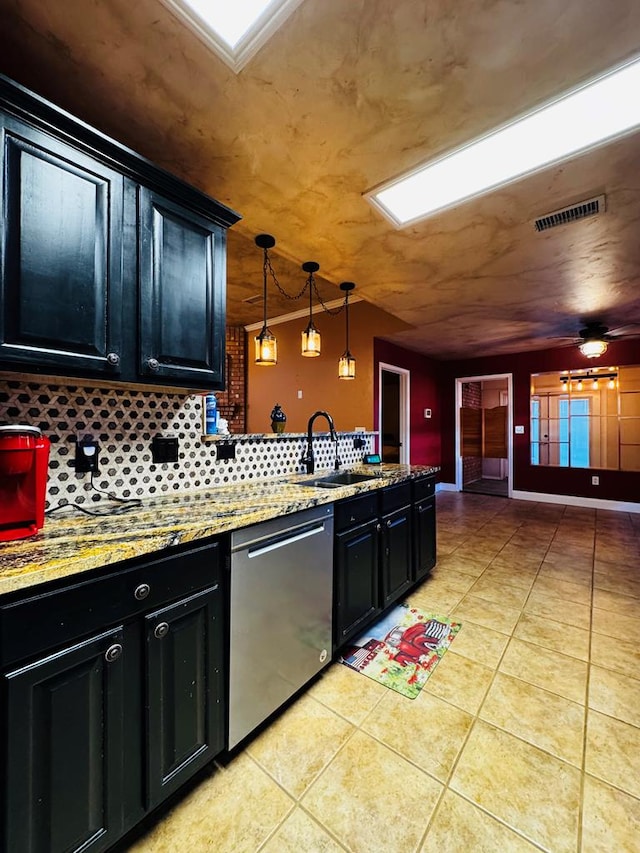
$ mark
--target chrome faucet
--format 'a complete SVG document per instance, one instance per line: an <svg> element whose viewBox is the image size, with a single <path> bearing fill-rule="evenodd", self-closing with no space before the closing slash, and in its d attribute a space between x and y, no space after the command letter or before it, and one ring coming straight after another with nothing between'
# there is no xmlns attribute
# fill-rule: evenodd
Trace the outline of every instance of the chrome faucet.
<svg viewBox="0 0 640 853"><path fill-rule="evenodd" d="M338 457L338 438L332 417L325 411L315 411L315 413L309 418L307 430L307 440L306 451L300 462L306 466L306 473L311 474L315 472L315 460L313 450L313 442L312 433L313 425L317 417L322 416L327 420L329 427L331 439L335 445L335 458L334 467L337 471L340 466L340 460Z"/></svg>

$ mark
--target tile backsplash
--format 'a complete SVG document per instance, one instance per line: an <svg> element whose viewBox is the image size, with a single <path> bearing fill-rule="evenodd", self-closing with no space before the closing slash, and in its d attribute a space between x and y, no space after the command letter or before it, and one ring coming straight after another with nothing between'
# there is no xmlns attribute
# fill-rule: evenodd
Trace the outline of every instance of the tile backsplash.
<svg viewBox="0 0 640 853"><path fill-rule="evenodd" d="M51 442L47 499L48 508L65 501L89 505L107 500L91 488L89 474L75 474L75 443L88 434L100 444L100 466L93 482L96 487L126 498L141 498L214 487L267 477L275 477L303 471L300 461L305 445L305 437L294 434L279 436L228 436L235 446L236 459L227 461L217 460L219 440L204 441L202 437L202 396L148 389L113 389L94 386L40 384L36 382L0 379L0 424L21 423L39 426ZM361 461L363 454L374 450L372 433L360 435L366 445L362 448L354 448L354 434L340 434L338 452L343 467L350 467ZM178 437L180 459L175 463L153 464L150 443L155 435ZM313 437L317 471L333 467L334 447L328 436L320 434Z"/></svg>

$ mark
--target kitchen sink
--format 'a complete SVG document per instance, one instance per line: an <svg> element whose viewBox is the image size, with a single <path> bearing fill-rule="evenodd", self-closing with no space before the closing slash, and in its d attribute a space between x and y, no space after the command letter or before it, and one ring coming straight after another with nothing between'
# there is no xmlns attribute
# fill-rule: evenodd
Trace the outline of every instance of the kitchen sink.
<svg viewBox="0 0 640 853"><path fill-rule="evenodd" d="M377 475L344 471L336 473L297 483L296 485L325 488L336 488L346 485L352 485L374 479L376 479Z"/></svg>

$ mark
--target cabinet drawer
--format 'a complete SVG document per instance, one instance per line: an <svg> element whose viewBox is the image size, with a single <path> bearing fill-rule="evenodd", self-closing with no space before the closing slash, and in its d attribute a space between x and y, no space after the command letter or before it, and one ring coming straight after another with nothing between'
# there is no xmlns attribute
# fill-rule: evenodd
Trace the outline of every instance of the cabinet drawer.
<svg viewBox="0 0 640 853"><path fill-rule="evenodd" d="M58 646L114 624L220 581L221 570L221 542L215 542L205 546L178 554L161 557L130 569L115 571L111 574L19 600L0 607L0 663L4 666L56 648Z"/></svg>
<svg viewBox="0 0 640 853"><path fill-rule="evenodd" d="M415 503L426 498L432 497L435 493L435 476L433 475L420 478L413 481L413 499Z"/></svg>
<svg viewBox="0 0 640 853"><path fill-rule="evenodd" d="M349 499L336 503L335 507L334 522L334 528L336 532L362 523L369 520L377 515L377 494L373 492L358 497Z"/></svg>
<svg viewBox="0 0 640 853"><path fill-rule="evenodd" d="M379 492L380 498L380 514L384 515L411 503L411 484L407 482L385 488Z"/></svg>

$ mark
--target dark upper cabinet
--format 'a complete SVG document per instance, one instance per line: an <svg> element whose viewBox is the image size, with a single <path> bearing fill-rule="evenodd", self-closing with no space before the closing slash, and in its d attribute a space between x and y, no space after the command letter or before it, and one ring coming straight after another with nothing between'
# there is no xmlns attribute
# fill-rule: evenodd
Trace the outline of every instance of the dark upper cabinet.
<svg viewBox="0 0 640 853"><path fill-rule="evenodd" d="M3 200L1 215L2 273L0 277L0 359L47 369L119 376L121 367L123 182L122 175L56 139L6 115L2 119L3 149L2 166Z"/></svg>
<svg viewBox="0 0 640 853"><path fill-rule="evenodd" d="M192 187L0 75L0 162L3 184L0 205L0 368L81 378L108 376L121 381L215 390L224 388L226 281L226 231L240 216Z"/></svg>
<svg viewBox="0 0 640 853"><path fill-rule="evenodd" d="M225 319L225 232L223 228L146 188L139 188L139 239L140 261L139 312L140 332L139 371L141 375L163 381L180 379L193 387L224 387Z"/></svg>
<svg viewBox="0 0 640 853"><path fill-rule="evenodd" d="M124 685L123 678L122 629L115 629L36 660L4 676L6 725L4 750L6 757L4 764L5 812L3 849L12 853L50 853L54 851L103 851L121 835L123 824L120 790L122 783Z"/></svg>

